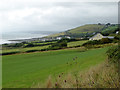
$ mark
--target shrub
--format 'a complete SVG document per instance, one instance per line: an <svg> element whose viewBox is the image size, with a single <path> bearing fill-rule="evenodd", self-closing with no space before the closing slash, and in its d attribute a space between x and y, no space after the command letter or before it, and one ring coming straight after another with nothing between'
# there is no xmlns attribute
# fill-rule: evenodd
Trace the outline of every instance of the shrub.
<svg viewBox="0 0 120 90"><path fill-rule="evenodd" d="M49 49L42 49L39 51L47 51Z"/></svg>
<svg viewBox="0 0 120 90"><path fill-rule="evenodd" d="M102 38L99 43L101 44L112 43L113 40L112 40L108 38Z"/></svg>
<svg viewBox="0 0 120 90"><path fill-rule="evenodd" d="M106 53L107 53L109 62L116 63L118 63L120 58L120 52L119 51L120 45L118 46L114 46L109 49Z"/></svg>
<svg viewBox="0 0 120 90"><path fill-rule="evenodd" d="M51 45L48 49L49 50L56 50L64 48L68 47L67 46L67 42L65 38L65 40L63 39L64 40L59 40L59 41Z"/></svg>
<svg viewBox="0 0 120 90"><path fill-rule="evenodd" d="M33 43L29 43L24 47L34 47L34 44Z"/></svg>
<svg viewBox="0 0 120 90"><path fill-rule="evenodd" d="M34 52L39 51L41 50L28 50L25 52Z"/></svg>
<svg viewBox="0 0 120 90"><path fill-rule="evenodd" d="M15 51L11 52L5 52L1 54L3 55L9 55L13 54L20 53L20 51Z"/></svg>
<svg viewBox="0 0 120 90"><path fill-rule="evenodd" d="M99 40L95 40L93 41L89 41L83 44L83 46L93 45L100 44L100 41Z"/></svg>
<svg viewBox="0 0 120 90"><path fill-rule="evenodd" d="M89 41L83 44L83 46L87 46L96 45L103 44L112 43L114 41L108 38L104 38L100 40L97 40Z"/></svg>
<svg viewBox="0 0 120 90"><path fill-rule="evenodd" d="M53 47L49 47L48 50L54 50L63 49L57 46Z"/></svg>
<svg viewBox="0 0 120 90"><path fill-rule="evenodd" d="M25 45L22 43L15 43L13 44L5 44L2 46L9 47L21 47Z"/></svg>

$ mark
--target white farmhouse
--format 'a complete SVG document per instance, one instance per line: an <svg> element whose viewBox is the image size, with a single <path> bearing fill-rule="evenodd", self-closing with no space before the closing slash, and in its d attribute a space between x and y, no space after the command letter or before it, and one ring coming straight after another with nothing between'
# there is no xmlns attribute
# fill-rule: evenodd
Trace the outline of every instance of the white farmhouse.
<svg viewBox="0 0 120 90"><path fill-rule="evenodd" d="M99 40L103 38L104 37L101 33L97 33L97 34L90 38L88 39L91 40Z"/></svg>
<svg viewBox="0 0 120 90"><path fill-rule="evenodd" d="M99 40L103 38L107 38L112 39L115 37L113 36L104 36L100 33L97 33L97 34L90 38L88 39L91 40Z"/></svg>
<svg viewBox="0 0 120 90"><path fill-rule="evenodd" d="M118 32L120 31L116 31L116 34L120 33Z"/></svg>
<svg viewBox="0 0 120 90"><path fill-rule="evenodd" d="M62 39L62 37L58 37L55 39L60 40Z"/></svg>
<svg viewBox="0 0 120 90"><path fill-rule="evenodd" d="M71 39L71 37L67 36L66 37L66 38Z"/></svg>

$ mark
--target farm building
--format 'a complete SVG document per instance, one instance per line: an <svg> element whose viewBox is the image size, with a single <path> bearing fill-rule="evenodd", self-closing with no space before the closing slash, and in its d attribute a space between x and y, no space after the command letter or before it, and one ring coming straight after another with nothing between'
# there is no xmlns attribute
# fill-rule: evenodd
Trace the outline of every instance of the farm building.
<svg viewBox="0 0 120 90"><path fill-rule="evenodd" d="M100 33L97 33L97 34L90 38L88 39L91 40L99 40L103 38L107 38L112 39L115 37L113 36L104 36Z"/></svg>

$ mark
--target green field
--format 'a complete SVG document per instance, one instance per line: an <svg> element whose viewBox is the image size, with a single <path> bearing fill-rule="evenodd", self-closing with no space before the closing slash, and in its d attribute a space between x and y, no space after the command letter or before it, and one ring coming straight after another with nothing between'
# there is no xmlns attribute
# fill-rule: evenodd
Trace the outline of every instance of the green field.
<svg viewBox="0 0 120 90"><path fill-rule="evenodd" d="M108 48L109 47L104 48L93 49L85 51L84 52L84 48L68 49L52 51L42 52L31 53L23 54L2 56L3 78L3 88L8 88L12 87L17 88L26 88L30 87L34 84L41 83L45 81L48 77L50 75L54 77L60 73L62 72L67 73L68 71L70 72L74 72L81 71L95 65L99 64L105 60L106 59L106 55L105 53ZM72 59L76 57L78 58L76 60L77 64L75 63L76 62Z"/></svg>
<svg viewBox="0 0 120 90"><path fill-rule="evenodd" d="M22 48L9 49L6 49L2 50L2 53L5 53L17 51L21 53L23 53L29 50L39 50L44 49L49 47L51 45L47 45L45 46L38 46L34 47Z"/></svg>
<svg viewBox="0 0 120 90"><path fill-rule="evenodd" d="M67 45L67 47L71 47L81 45L84 43L85 43L89 40L81 40L83 41L79 41L69 42Z"/></svg>
<svg viewBox="0 0 120 90"><path fill-rule="evenodd" d="M2 53L9 53L9 52L19 52L19 53L23 53L30 50L41 50L42 49L48 48L50 45L45 45L45 46L34 46L34 47L26 47L27 48L19 47L19 48L5 48L4 46L2 51ZM73 47L78 45L81 45L89 40L75 41L74 42L70 42L68 43L68 47ZM46 44L51 43L51 42L46 43ZM52 42L52 43L55 43L55 42ZM39 44L39 43L38 43ZM41 44L41 43L40 43ZM45 44L45 43L44 44Z"/></svg>

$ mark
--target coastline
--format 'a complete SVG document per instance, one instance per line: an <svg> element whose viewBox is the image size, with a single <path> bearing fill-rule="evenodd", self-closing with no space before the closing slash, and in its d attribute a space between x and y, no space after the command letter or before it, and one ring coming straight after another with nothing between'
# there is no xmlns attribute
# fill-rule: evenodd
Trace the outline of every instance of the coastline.
<svg viewBox="0 0 120 90"><path fill-rule="evenodd" d="M19 43L25 41L31 41L43 38L46 36L53 35L51 34L60 33L57 31L32 31L28 32L22 31L24 32L10 32L4 33L3 31L1 36L2 36L0 39L0 45L5 44Z"/></svg>
<svg viewBox="0 0 120 90"><path fill-rule="evenodd" d="M20 38L16 39L18 38L14 39L1 39L0 42L1 40L0 45L4 44L8 44L19 43L26 41L32 41L43 38L44 37L49 35L43 35L40 37L34 37L28 38L30 37L26 38Z"/></svg>

